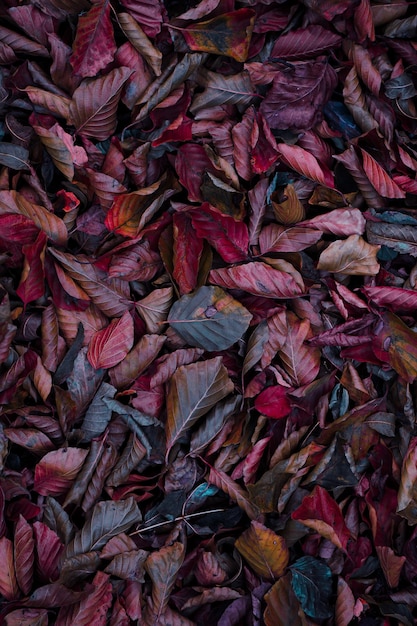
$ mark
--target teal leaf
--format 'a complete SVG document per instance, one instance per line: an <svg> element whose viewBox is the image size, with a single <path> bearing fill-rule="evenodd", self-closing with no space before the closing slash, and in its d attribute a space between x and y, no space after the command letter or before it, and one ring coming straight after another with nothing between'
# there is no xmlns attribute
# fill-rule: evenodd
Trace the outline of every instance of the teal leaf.
<svg viewBox="0 0 417 626"><path fill-rule="evenodd" d="M311 556L306 556L297 560L290 568L292 572L292 588L300 603L302 608L306 614L314 619L325 619L333 616L333 611L330 607L330 600L333 592L332 587L332 574L330 569L326 564Z"/></svg>

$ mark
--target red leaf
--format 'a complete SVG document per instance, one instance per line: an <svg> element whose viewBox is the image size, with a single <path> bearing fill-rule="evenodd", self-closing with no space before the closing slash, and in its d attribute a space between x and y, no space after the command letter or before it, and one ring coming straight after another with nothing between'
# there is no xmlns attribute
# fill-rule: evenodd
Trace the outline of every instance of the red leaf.
<svg viewBox="0 0 417 626"><path fill-rule="evenodd" d="M291 515L292 519L300 521L331 541L339 548L346 551L347 545L351 535L344 521L340 508L336 502L328 493L325 489L317 484L310 496L304 497L300 506Z"/></svg>
<svg viewBox="0 0 417 626"><path fill-rule="evenodd" d="M59 577L60 565L60 558L64 550L64 546L56 533L43 523L39 522L35 522L33 526L37 557L37 568L45 582L50 582L55 581Z"/></svg>
<svg viewBox="0 0 417 626"><path fill-rule="evenodd" d="M288 145L280 142L277 146L282 158L286 164L299 173L314 181L331 188L334 188L334 183L333 176L326 166L320 165L314 156L299 146L293 145Z"/></svg>
<svg viewBox="0 0 417 626"><path fill-rule="evenodd" d="M385 287L381 286L375 287L369 287L365 286L362 289L369 301L378 306L387 308L394 312L399 312L413 314L417 308L417 292L410 289L405 289L398 287Z"/></svg>
<svg viewBox="0 0 417 626"><path fill-rule="evenodd" d="M44 257L47 238L44 232L40 231L36 240L33 244L26 244L22 249L25 256L25 263L20 283L16 291L19 297L21 298L25 305L43 296L45 290L43 261Z"/></svg>
<svg viewBox="0 0 417 626"><path fill-rule="evenodd" d="M0 537L0 561L2 565L0 569L0 593L4 596L6 600L15 600L17 597L19 592L15 574L15 568L13 558L13 544L11 540L5 537Z"/></svg>
<svg viewBox="0 0 417 626"><path fill-rule="evenodd" d="M60 495L66 493L70 487L74 479L80 470L89 451L79 448L61 448L57 450L47 453L36 466L35 470L34 485L34 490L41 495Z"/></svg>
<svg viewBox="0 0 417 626"><path fill-rule="evenodd" d="M121 0L121 5L126 8L132 17L138 22L149 37L155 37L161 30L161 25L163 20L162 16L164 9L161 0Z"/></svg>
<svg viewBox="0 0 417 626"><path fill-rule="evenodd" d="M210 275L210 282L219 286L231 289L241 289L252 294L272 298L291 298L301 294L303 291L291 275L285 272L273 269L272 267L264 263L258 262L253 262L242 265L211 270Z"/></svg>
<svg viewBox="0 0 417 626"><path fill-rule="evenodd" d="M73 624L97 626L106 626L107 622L107 612L111 605L112 601L112 585L107 574L100 571L96 573L92 582L93 590L81 600L75 612Z"/></svg>
<svg viewBox="0 0 417 626"><path fill-rule="evenodd" d="M14 557L16 572L16 576L19 587L24 595L28 595L31 590L33 582L34 564L34 540L32 528L29 523L25 520L23 516L19 516L15 531L14 540Z"/></svg>
<svg viewBox="0 0 417 626"><path fill-rule="evenodd" d="M246 260L248 256L249 237L247 227L243 222L235 220L233 217L223 214L211 207L208 203L204 203L200 208L189 211L192 219L192 223L197 233L198 237L206 239L217 251L226 262L233 263Z"/></svg>
<svg viewBox="0 0 417 626"><path fill-rule="evenodd" d="M87 354L87 357L91 365L96 369L102 368L107 369L113 367L122 361L126 356L132 347L134 340L134 326L132 317L129 311L126 311L120 319L112 320L106 328L95 333L90 342Z"/></svg>
<svg viewBox="0 0 417 626"><path fill-rule="evenodd" d="M367 177L376 190L381 196L391 198L405 198L405 193L393 180L381 166L369 153L362 149L361 150L363 161L363 167Z"/></svg>
<svg viewBox="0 0 417 626"><path fill-rule="evenodd" d="M348 237L353 234L363 235L365 229L366 221L359 209L341 208L329 212L298 223L298 226L302 226L319 230L325 233Z"/></svg>
<svg viewBox="0 0 417 626"><path fill-rule="evenodd" d="M188 199L192 202L201 202L203 199L200 190L203 180L203 175L206 170L216 175L216 171L202 146L196 143L188 143L181 146L178 151L175 160L175 168L179 178L180 183L188 190Z"/></svg>
<svg viewBox="0 0 417 626"><path fill-rule="evenodd" d="M178 285L181 295L189 293L197 287L199 266L202 253L203 253L203 241L194 228L189 214L180 212L173 215L173 277Z"/></svg>
<svg viewBox="0 0 417 626"><path fill-rule="evenodd" d="M2 238L8 241L14 241L22 245L29 244L33 244L37 237L39 232L39 230L31 220L23 215L12 213L0 214L0 232Z"/></svg>
<svg viewBox="0 0 417 626"><path fill-rule="evenodd" d="M73 53L70 60L72 66L75 73L83 77L90 77L95 76L112 62L116 48L114 37L113 28L110 17L111 8L108 0L103 1L93 5L89 12L79 18L75 39L73 45Z"/></svg>
<svg viewBox="0 0 417 626"><path fill-rule="evenodd" d="M291 404L287 396L288 389L279 385L268 387L259 394L255 400L255 404L254 405L257 411L274 419L279 419L289 415L291 408Z"/></svg>

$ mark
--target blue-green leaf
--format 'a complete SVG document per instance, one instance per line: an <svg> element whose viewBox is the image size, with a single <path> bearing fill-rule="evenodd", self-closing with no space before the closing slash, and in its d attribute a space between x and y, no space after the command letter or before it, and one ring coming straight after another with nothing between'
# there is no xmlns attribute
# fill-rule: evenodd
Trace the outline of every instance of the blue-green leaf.
<svg viewBox="0 0 417 626"><path fill-rule="evenodd" d="M297 560L290 568L292 572L292 588L299 601L304 612L314 619L325 619L333 616L333 611L330 607L330 601L332 594L332 574L330 569L326 564L311 556L306 556Z"/></svg>

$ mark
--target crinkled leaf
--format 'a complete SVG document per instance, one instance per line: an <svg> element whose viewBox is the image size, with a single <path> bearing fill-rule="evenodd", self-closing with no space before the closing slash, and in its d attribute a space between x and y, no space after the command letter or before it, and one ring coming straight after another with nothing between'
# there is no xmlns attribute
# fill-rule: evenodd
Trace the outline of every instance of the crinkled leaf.
<svg viewBox="0 0 417 626"><path fill-rule="evenodd" d="M95 3L89 11L85 14L80 16L78 21L76 34L73 45L73 51L70 62L75 73L83 78L96 76L99 72L107 67L113 60L116 48L112 23L110 18L111 14L111 7L108 0L102 0L101 2Z"/></svg>

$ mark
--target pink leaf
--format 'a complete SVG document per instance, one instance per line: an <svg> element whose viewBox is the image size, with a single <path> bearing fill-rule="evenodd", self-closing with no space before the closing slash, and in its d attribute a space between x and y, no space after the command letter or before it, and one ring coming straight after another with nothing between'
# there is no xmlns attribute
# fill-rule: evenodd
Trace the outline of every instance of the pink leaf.
<svg viewBox="0 0 417 626"><path fill-rule="evenodd" d="M299 173L312 180L330 188L334 188L334 182L332 172L325 166L320 164L314 156L299 146L293 145L288 145L280 142L277 146L282 158L287 165Z"/></svg>
<svg viewBox="0 0 417 626"><path fill-rule="evenodd" d="M74 479L80 470L89 451L79 448L61 448L44 455L40 462L36 465L34 481L34 490L41 495L60 495L66 493L69 489Z"/></svg>
<svg viewBox="0 0 417 626"><path fill-rule="evenodd" d="M242 265L211 270L210 275L210 282L219 286L231 289L241 289L249 293L270 298L290 298L300 295L303 291L290 274L273 268L265 263L257 262L253 262Z"/></svg>
<svg viewBox="0 0 417 626"><path fill-rule="evenodd" d="M134 328L132 316L127 310L120 319L112 320L106 328L95 333L90 342L87 354L87 357L91 365L96 369L102 368L107 369L113 367L122 361L126 356L132 347L134 340Z"/></svg>
<svg viewBox="0 0 417 626"><path fill-rule="evenodd" d="M363 167L367 177L376 190L381 196L389 198L405 198L405 193L393 180L388 174L370 154L361 148L363 160Z"/></svg>

